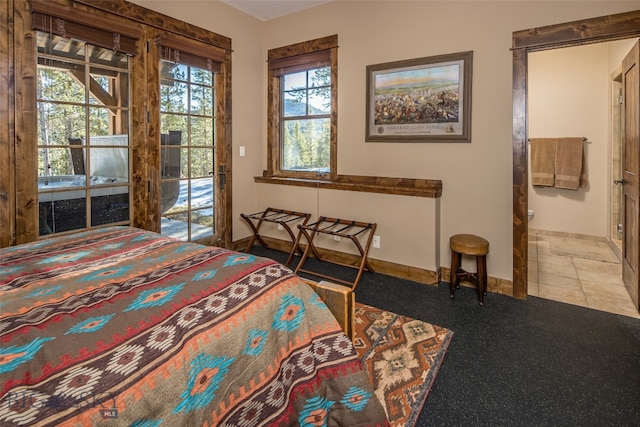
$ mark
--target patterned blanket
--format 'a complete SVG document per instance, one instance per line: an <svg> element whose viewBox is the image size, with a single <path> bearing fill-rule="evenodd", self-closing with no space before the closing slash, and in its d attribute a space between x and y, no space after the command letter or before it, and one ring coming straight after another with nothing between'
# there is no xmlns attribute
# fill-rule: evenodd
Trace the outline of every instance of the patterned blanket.
<svg viewBox="0 0 640 427"><path fill-rule="evenodd" d="M0 426L36 425L40 426L83 425L128 426L252 426L256 425L345 426L389 425L353 347L321 300L305 283L284 266L265 258L179 241L130 227L109 227L0 250Z"/></svg>

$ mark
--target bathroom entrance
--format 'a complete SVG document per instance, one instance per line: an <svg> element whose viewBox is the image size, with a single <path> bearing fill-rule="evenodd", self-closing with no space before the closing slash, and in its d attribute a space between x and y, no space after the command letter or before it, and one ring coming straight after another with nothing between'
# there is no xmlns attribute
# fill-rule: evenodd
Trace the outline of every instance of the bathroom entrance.
<svg viewBox="0 0 640 427"><path fill-rule="evenodd" d="M621 202L622 173L613 169L621 169L620 139L614 141L613 121L621 107L613 106L612 99L618 98L615 87L607 88L611 83L611 69L621 74L622 60L636 40L632 39L532 53L528 55L529 111L529 147L530 151L528 205L531 216L528 221L529 237L528 294L622 314L637 314L622 278L622 243L617 230L623 229L619 206ZM570 189L563 179L567 161L577 167L575 187ZM579 150L568 158L562 158L562 144L571 144ZM546 152L543 161L551 164L541 165L540 150L550 143L554 148L550 156ZM550 173L550 179L540 180L541 171ZM617 195L617 209L608 209ZM600 86L606 90L592 90Z"/></svg>
<svg viewBox="0 0 640 427"><path fill-rule="evenodd" d="M514 180L513 204L514 212L513 232L514 242L513 260L514 268L514 296L524 298L528 293L530 268L528 247L529 243L529 223L527 219L527 211L529 207L529 146L527 140L532 134L533 123L528 114L529 100L532 90L528 85L528 61L533 53L569 47L576 47L634 38L640 36L640 29L633 25L640 16L640 11L559 24L539 29L531 29L513 32L513 113L514 130L513 134ZM603 146L595 144L595 141L609 141L610 127L603 134L589 130L588 134L578 129L570 129L569 136L585 136L589 142L586 146L587 155L592 154ZM582 211L578 216L573 215L574 223L584 226L579 219L610 215L610 201L605 198L595 212ZM614 179L589 180L589 185L602 192ZM555 94L561 98L557 102L566 107L566 101L574 98L563 87ZM565 197L565 202L574 202L578 205L582 196L586 201L587 193ZM588 65L573 76L577 80L593 67ZM539 210L535 212L534 219L546 218L544 206ZM606 220L600 224L606 230L599 232L599 236L608 236L608 224ZM587 26L593 30L587 33L574 31L577 26ZM559 123L571 111L567 110L555 116ZM602 91L603 85L592 87L586 92ZM604 102L592 108L609 108L608 102ZM637 301L633 301L634 313L638 310ZM612 159L608 152L601 159ZM605 89L610 76L606 74ZM550 82L554 82L556 76L552 76ZM595 170L596 175L602 171ZM608 117L606 111L602 115ZM594 177L590 170L590 178Z"/></svg>

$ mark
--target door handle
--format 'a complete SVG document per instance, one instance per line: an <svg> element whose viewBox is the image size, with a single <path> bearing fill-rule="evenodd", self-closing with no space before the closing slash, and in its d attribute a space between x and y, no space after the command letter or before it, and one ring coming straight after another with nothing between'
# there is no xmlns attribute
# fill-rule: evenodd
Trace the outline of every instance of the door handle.
<svg viewBox="0 0 640 427"><path fill-rule="evenodd" d="M613 181L615 185L624 184L627 182L623 179L618 179L620 180L615 180Z"/></svg>

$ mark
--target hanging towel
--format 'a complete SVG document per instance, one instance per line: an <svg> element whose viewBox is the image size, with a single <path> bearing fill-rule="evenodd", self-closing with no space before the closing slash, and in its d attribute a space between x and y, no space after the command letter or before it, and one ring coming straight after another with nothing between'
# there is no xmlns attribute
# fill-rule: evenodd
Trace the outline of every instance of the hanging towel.
<svg viewBox="0 0 640 427"><path fill-rule="evenodd" d="M588 184L588 174L587 169L588 163L586 159L587 153L585 148L583 148L582 153L582 168L579 181L579 187L582 188L586 188Z"/></svg>
<svg viewBox="0 0 640 427"><path fill-rule="evenodd" d="M556 155L556 138L530 138L531 160L531 173L532 185L537 186L554 186L555 155Z"/></svg>
<svg viewBox="0 0 640 427"><path fill-rule="evenodd" d="M582 137L577 138L557 138L555 161L555 187L558 188L577 190L580 186L583 173L584 157L584 152L583 148L584 142ZM586 186L586 174L583 180L583 186Z"/></svg>

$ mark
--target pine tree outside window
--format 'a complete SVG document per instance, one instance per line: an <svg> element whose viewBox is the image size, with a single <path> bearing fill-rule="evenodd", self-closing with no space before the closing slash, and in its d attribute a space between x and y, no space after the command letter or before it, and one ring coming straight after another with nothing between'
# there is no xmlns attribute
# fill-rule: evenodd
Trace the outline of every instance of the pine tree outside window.
<svg viewBox="0 0 640 427"><path fill-rule="evenodd" d="M288 171L307 171L330 172L330 146L331 78L330 67L322 67L283 75L282 99L284 99L282 106L281 130L282 134L281 169Z"/></svg>

